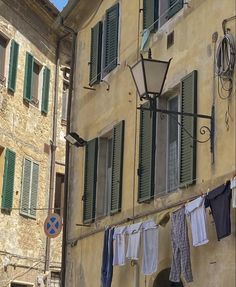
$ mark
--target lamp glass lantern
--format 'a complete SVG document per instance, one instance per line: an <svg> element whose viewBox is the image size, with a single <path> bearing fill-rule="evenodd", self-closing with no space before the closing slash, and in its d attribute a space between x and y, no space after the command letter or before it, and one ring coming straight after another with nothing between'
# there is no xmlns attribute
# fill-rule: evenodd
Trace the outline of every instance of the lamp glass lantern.
<svg viewBox="0 0 236 287"><path fill-rule="evenodd" d="M148 99L157 97L161 95L164 84L167 74L170 63L171 60L167 61L163 61L151 59L144 59L141 54L141 59L135 64L130 68L132 76L139 94L140 99Z"/></svg>

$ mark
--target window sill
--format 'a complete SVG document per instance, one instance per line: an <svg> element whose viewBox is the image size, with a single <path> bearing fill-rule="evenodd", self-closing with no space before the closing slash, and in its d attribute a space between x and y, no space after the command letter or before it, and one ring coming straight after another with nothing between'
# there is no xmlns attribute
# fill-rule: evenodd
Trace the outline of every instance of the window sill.
<svg viewBox="0 0 236 287"><path fill-rule="evenodd" d="M31 219L36 220L36 216L31 215L27 213L25 213L21 211L20 210L20 215L25 218L27 219Z"/></svg>

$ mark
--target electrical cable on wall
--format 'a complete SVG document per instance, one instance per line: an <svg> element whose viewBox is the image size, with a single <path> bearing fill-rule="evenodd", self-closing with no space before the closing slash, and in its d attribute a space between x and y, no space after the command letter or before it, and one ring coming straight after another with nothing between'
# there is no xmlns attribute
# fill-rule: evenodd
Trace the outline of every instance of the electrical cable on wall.
<svg viewBox="0 0 236 287"><path fill-rule="evenodd" d="M233 35L227 29L224 35L220 42L219 41L218 47L216 53L216 58L215 62L216 66L215 68L218 79L218 93L219 97L223 100L228 100L227 107L225 114L225 122L227 130L229 130L229 120L231 117L230 113L229 100L232 94L233 88L233 77L235 62L236 52L235 45L235 41Z"/></svg>

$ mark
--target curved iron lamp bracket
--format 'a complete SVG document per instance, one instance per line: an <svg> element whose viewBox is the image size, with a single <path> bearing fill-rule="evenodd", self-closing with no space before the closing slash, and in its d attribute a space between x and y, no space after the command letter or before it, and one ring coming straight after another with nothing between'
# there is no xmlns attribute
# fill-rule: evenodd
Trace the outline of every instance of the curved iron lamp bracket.
<svg viewBox="0 0 236 287"><path fill-rule="evenodd" d="M140 107L138 107L138 109L143 110L147 110L157 112L162 114L160 115L166 114L173 118L181 128L185 131L187 135L195 141L199 143L205 143L209 141L210 141L210 150L212 154L212 160L214 163L214 147L215 127L215 109L214 105L212 106L211 111L211 115L197 114L193 113L181 112L174 111L161 109L157 108L152 104L151 103L150 108ZM201 126L199 130L200 134L203 135L209 134L208 138L205 140L200 140L196 138L193 137L190 133L173 115L188 116L196 118L202 118L210 120L210 127L205 125Z"/></svg>

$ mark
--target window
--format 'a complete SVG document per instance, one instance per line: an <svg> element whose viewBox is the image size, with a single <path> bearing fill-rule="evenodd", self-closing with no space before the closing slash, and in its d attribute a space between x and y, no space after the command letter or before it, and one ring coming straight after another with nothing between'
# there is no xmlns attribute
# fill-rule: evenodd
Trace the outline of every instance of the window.
<svg viewBox="0 0 236 287"><path fill-rule="evenodd" d="M69 89L69 83L65 82L63 83L63 87L62 104L62 111L61 122L62 124L66 124L67 120L67 107L68 103Z"/></svg>
<svg viewBox="0 0 236 287"><path fill-rule="evenodd" d="M178 120L178 115L168 115L168 130L167 147L168 151L167 160L167 188L168 192L172 191L177 189L178 185L178 153L179 127L177 122ZM178 96L175 97L168 100L168 110L174 111L178 111Z"/></svg>
<svg viewBox="0 0 236 287"><path fill-rule="evenodd" d="M160 27L172 17L180 10L182 9L183 5L183 0L143 0L143 29L145 29L149 28L151 32L155 31L156 30Z"/></svg>
<svg viewBox="0 0 236 287"><path fill-rule="evenodd" d="M27 52L26 55L25 68L24 91L24 97L23 95L24 100L33 104L37 106L39 106L40 98L41 100L41 111L46 114L48 111L49 96L50 76L50 70L46 67L42 68L30 53ZM41 90L40 86L41 72L43 68L42 90Z"/></svg>
<svg viewBox="0 0 236 287"><path fill-rule="evenodd" d="M64 184L65 178L64 174L62 174L56 173L56 183L55 190L54 207L54 212L60 215L61 216L63 216L63 209L64 203L63 205L64 195Z"/></svg>
<svg viewBox="0 0 236 287"><path fill-rule="evenodd" d="M39 101L39 79L41 67L40 68L39 64L34 61L33 64L33 71L32 84L32 88L31 92L32 96L32 103L36 106L38 107Z"/></svg>
<svg viewBox="0 0 236 287"><path fill-rule="evenodd" d="M32 287L35 285L31 283L23 283L14 282L10 283L11 285L9 286L14 287Z"/></svg>
<svg viewBox="0 0 236 287"><path fill-rule="evenodd" d="M188 116L183 116L175 114L170 114L166 115L158 113L156 114L147 110L140 110L140 141L139 164L138 175L139 173L138 198L139 202L147 201L158 195L173 191L191 184L195 184L196 172L196 142L189 135L196 139L196 118ZM166 110L176 111L191 113L196 113L197 103L197 71L194 71L184 78L178 86L179 90L178 89L169 97L163 97L158 100L158 108ZM144 104L147 108L149 103ZM179 127L178 122L183 126Z"/></svg>
<svg viewBox="0 0 236 287"><path fill-rule="evenodd" d="M60 278L60 272L51 272L51 276L50 287L59 287L61 286L60 281L61 283Z"/></svg>
<svg viewBox="0 0 236 287"><path fill-rule="evenodd" d="M104 23L101 21L96 24L91 30L91 41L90 64L90 86L99 83L102 77L104 77L109 73L117 66L118 58L118 46L119 24L119 2L106 11L105 19Z"/></svg>
<svg viewBox="0 0 236 287"><path fill-rule="evenodd" d="M3 37L0 35L0 83L3 84L5 83L5 64L6 54L7 40Z"/></svg>
<svg viewBox="0 0 236 287"><path fill-rule="evenodd" d="M38 194L38 190L39 170L39 165L35 162L29 159L25 158L24 157L23 168L22 187L20 208L20 214L35 218L36 216L37 198Z"/></svg>
<svg viewBox="0 0 236 287"><path fill-rule="evenodd" d="M112 133L109 133L105 136L98 139L94 139L88 142L86 147L85 162L84 194L83 198L84 202L84 207L83 214L84 222L91 222L95 220L95 217L103 216L104 215L117 213L121 210L122 184L123 153L124 141L124 121L123 121L113 127Z"/></svg>
<svg viewBox="0 0 236 287"><path fill-rule="evenodd" d="M4 174L3 179L2 198L2 209L9 211L11 210L13 203L14 186L15 168L15 164L16 156L15 152L11 151L10 149L6 149L5 151L5 155Z"/></svg>
<svg viewBox="0 0 236 287"><path fill-rule="evenodd" d="M98 166L97 191L98 191L96 195L96 217L99 217L104 216L110 213L110 209L111 189L112 164L112 132L111 132L98 139Z"/></svg>

